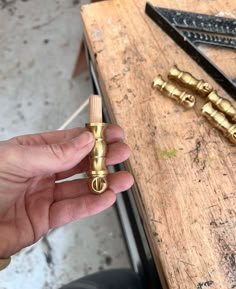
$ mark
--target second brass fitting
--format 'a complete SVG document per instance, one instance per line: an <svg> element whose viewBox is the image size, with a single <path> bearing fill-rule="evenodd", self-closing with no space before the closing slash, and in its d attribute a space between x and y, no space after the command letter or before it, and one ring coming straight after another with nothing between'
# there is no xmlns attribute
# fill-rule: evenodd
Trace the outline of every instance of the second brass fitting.
<svg viewBox="0 0 236 289"><path fill-rule="evenodd" d="M184 91L179 90L174 84L167 82L162 79L161 75L159 75L153 80L152 87L155 88L156 88L163 92L171 98L176 100L177 102L181 104L185 107L188 108L192 108L195 104L196 99L195 98L194 96L189 94Z"/></svg>
<svg viewBox="0 0 236 289"><path fill-rule="evenodd" d="M211 102L207 102L202 108L202 113L209 121L215 128L217 128L223 132L226 138L227 137L232 143L236 144L236 124L233 124L228 121L226 117L223 113L218 111L219 110L214 109Z"/></svg>
<svg viewBox="0 0 236 289"><path fill-rule="evenodd" d="M216 91L212 91L207 97L209 101L211 101L216 108L222 112L227 116L234 122L236 122L236 109L230 101L224 98L220 97Z"/></svg>
<svg viewBox="0 0 236 289"><path fill-rule="evenodd" d="M201 79L202 80L197 79L191 74L187 72L180 70L175 64L170 70L168 76L168 78L174 80L178 83L183 85L184 86L193 90L198 93L202 96L205 97L212 91L213 91L213 87L208 83Z"/></svg>
<svg viewBox="0 0 236 289"><path fill-rule="evenodd" d="M90 123L86 124L86 128L92 133L95 139L95 144L92 150L89 155L90 168L87 172L87 173L89 180L89 186L92 192L96 194L100 194L104 192L107 188L108 186L107 177L108 171L106 166L105 161L107 150L107 145L105 141L104 134L104 132L106 124L104 123Z"/></svg>

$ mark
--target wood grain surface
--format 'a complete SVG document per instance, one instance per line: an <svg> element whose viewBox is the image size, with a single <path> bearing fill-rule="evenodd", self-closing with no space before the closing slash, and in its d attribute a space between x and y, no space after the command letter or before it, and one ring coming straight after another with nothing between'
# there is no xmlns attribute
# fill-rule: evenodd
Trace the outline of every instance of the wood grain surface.
<svg viewBox="0 0 236 289"><path fill-rule="evenodd" d="M126 142L131 146L132 154L127 165L135 178L135 197L161 279L164 288L173 289L232 289L236 287L236 147L228 142L218 130L214 129L200 113L201 108L206 100L197 96L197 104L193 109L187 110L151 87L152 79L160 73L165 79L170 68L176 64L182 69L190 72L198 78L202 78L214 85L220 95L230 99L228 95L179 47L144 13L145 1L132 0L128 1L107 1L83 6L81 11L83 20L85 36L110 116L113 122L123 127L126 134ZM164 7L231 17L236 17L236 1L205 0L200 1L192 0L180 0L176 1L152 0L152 4ZM232 78L236 78L236 52L206 47L202 50Z"/></svg>

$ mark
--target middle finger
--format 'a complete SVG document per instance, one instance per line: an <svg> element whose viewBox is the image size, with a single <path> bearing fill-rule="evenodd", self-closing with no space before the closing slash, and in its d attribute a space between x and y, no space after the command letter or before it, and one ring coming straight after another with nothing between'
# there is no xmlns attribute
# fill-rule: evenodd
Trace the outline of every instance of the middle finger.
<svg viewBox="0 0 236 289"><path fill-rule="evenodd" d="M88 179L76 179L78 180L67 181L59 183L56 184L54 194L54 201L60 201L66 199L73 198L90 193L90 190L88 184ZM132 186L133 182L133 178L129 172L125 171L119 171L119 172L108 174L107 178L108 184L108 189L112 190L115 194L116 193L127 190Z"/></svg>
<svg viewBox="0 0 236 289"><path fill-rule="evenodd" d="M129 158L130 154L130 150L128 145L124 143L118 142L116 143L111 144L107 146L106 164L107 166L114 165L123 162ZM89 160L88 155L86 158L82 160L79 164L71 169L64 172L58 173L56 175L56 180L61 180L72 176L76 174L82 173L88 171L89 167Z"/></svg>

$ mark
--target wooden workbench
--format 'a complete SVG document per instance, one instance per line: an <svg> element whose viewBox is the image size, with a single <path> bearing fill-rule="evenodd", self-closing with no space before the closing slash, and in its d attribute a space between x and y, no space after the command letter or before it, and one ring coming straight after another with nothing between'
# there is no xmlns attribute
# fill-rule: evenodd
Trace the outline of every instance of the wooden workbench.
<svg viewBox="0 0 236 289"><path fill-rule="evenodd" d="M130 0L128 1L107 1L81 7L86 40L111 119L124 128L126 135L126 142L131 146L132 154L127 165L135 178L135 198L142 218L158 271L161 277L163 288L174 289L206 289L232 289L236 287L236 147L229 142L201 116L200 110L204 103L204 99L199 98L196 107L190 110L186 110L150 87L153 79L159 72L165 79L171 66L176 64L182 69L190 72L198 78L202 78L214 85L222 96L229 97L215 82L144 13L145 1ZM217 15L219 13L229 17L236 17L236 1L210 1L180 0L176 1L152 0L152 5ZM236 78L236 52L208 48L203 50L229 77Z"/></svg>

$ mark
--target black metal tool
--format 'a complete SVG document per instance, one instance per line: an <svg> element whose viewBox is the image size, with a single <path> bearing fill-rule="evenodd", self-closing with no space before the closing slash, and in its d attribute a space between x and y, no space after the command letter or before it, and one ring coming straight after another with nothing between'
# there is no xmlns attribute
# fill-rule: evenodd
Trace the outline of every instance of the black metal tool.
<svg viewBox="0 0 236 289"><path fill-rule="evenodd" d="M214 35L203 33L188 31L182 31L183 35L189 39L192 43L197 44L204 44L216 46L219 46L227 48L236 49L236 41L234 38L218 36L219 35Z"/></svg>
<svg viewBox="0 0 236 289"><path fill-rule="evenodd" d="M209 15L190 13L177 10L170 10L168 9L155 7L147 2L145 11L148 16L157 24L193 59L220 85L236 100L236 87L233 81L226 76L222 71L203 54L191 40L192 36L196 38L195 33L200 33L195 31L188 37L184 34L190 33L191 29L202 31L214 32L218 34L236 35L236 20L234 19L213 16ZM180 30L184 28L184 33ZM227 31L231 31L228 34ZM209 42L212 42L209 38Z"/></svg>
<svg viewBox="0 0 236 289"><path fill-rule="evenodd" d="M180 29L184 36L188 38L191 42L196 43L218 46L227 48L236 49L236 19L219 17L217 16L203 14L163 8L159 7L155 9L164 16L171 24Z"/></svg>

